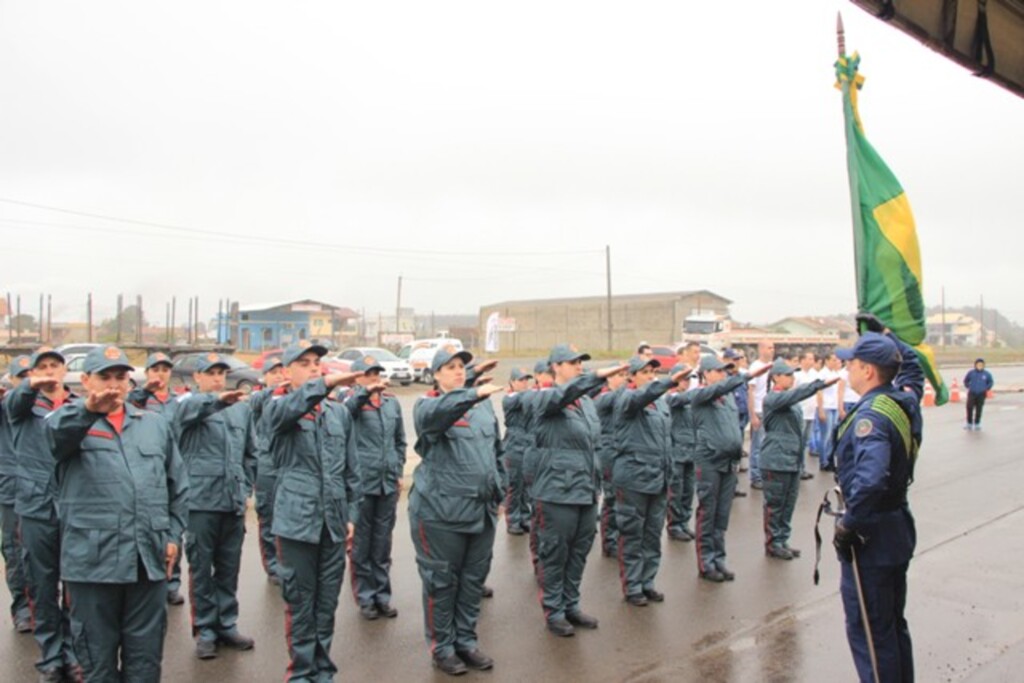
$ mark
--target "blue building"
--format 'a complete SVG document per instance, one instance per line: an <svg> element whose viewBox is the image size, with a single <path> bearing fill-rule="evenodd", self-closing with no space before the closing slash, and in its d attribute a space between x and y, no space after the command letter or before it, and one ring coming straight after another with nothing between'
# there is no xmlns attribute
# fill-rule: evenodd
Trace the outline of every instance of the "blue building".
<svg viewBox="0 0 1024 683"><path fill-rule="evenodd" d="M308 299L289 302L238 306L231 314L230 330L226 331L231 343L240 351L259 351L283 347L295 342L306 340L332 344L336 347L341 344L343 333L352 329L350 323L359 317L352 309Z"/></svg>

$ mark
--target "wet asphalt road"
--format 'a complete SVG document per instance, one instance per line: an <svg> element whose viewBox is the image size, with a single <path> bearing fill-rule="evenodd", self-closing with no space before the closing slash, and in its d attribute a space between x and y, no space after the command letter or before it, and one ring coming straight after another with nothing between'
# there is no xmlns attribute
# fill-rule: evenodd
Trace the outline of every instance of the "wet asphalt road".
<svg viewBox="0 0 1024 683"><path fill-rule="evenodd" d="M584 577L584 608L601 620L600 628L565 640L546 633L531 572L526 538L497 533L490 584L496 597L485 601L479 629L482 648L497 661L493 672L468 674L461 680L542 681L782 681L855 680L845 641L835 558L826 550L820 586L812 585L814 513L822 495L833 483L827 475L803 483L794 522L794 544L804 550L803 558L788 563L764 558L761 543L761 498L759 492L735 501L727 545L736 582L717 585L698 580L692 543L666 542L658 582L667 602L638 609L623 603L616 561L601 557L596 543ZM917 556L911 565L908 615L914 640L918 681L1020 681L1024 655L1024 583L1019 568L1024 556L1021 443L1024 438L1024 394L1000 394L987 404L983 433L962 432L963 404L926 410L925 443L910 496L920 532ZM345 578L332 656L341 668L340 681L438 681L448 678L431 670L422 632L420 589L403 498L395 535L393 579L398 619L364 622L358 615ZM163 680L226 683L282 680L286 664L283 604L276 588L266 582L256 551L255 520L250 515L240 584L241 630L257 639L255 651L241 653L224 650L216 661L195 660L189 635L188 606L170 608ZM34 681L35 641L0 628L0 682ZM1004 368L997 373L997 382L1024 382L1024 368ZM422 388L398 389L410 424L412 403ZM0 602L9 604L5 586L1 587Z"/></svg>

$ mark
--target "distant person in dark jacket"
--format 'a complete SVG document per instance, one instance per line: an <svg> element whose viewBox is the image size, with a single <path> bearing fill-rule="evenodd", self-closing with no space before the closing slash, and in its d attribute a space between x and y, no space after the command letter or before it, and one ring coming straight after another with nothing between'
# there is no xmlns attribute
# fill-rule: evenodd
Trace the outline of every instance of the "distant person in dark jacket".
<svg viewBox="0 0 1024 683"><path fill-rule="evenodd" d="M992 389L994 381L990 372L985 369L985 361L981 357L975 360L974 368L967 373L964 378L964 385L967 391L966 411L967 419L964 429L969 430L980 431L982 412L988 391Z"/></svg>

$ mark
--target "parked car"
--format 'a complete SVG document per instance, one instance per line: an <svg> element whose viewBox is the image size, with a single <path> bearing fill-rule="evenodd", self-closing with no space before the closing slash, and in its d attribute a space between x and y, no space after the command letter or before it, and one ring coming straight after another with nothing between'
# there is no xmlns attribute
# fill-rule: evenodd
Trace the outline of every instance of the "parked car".
<svg viewBox="0 0 1024 683"><path fill-rule="evenodd" d="M414 380L428 384L433 383L433 375L430 368L434 355L438 349L451 345L457 350L463 350L463 343L458 339L446 337L416 340L403 346L397 354L398 358L407 361L411 369Z"/></svg>
<svg viewBox="0 0 1024 683"><path fill-rule="evenodd" d="M660 364L654 369L658 373L667 373L676 363L680 362L680 358L673 347L657 345L658 346L651 346L653 357Z"/></svg>
<svg viewBox="0 0 1024 683"><path fill-rule="evenodd" d="M261 376L260 372L233 356L221 354L222 357L229 366L227 375L226 390L244 390L249 391L259 384ZM171 385L190 386L193 382L193 376L199 358L207 354L209 352L198 352L180 355L174 358L171 373Z"/></svg>
<svg viewBox="0 0 1024 683"><path fill-rule="evenodd" d="M102 346L102 344L96 343L70 343L56 347L56 351L65 357L66 362L71 356L78 355L85 355L95 348Z"/></svg>
<svg viewBox="0 0 1024 683"><path fill-rule="evenodd" d="M409 364L387 349L376 347L352 347L344 350L335 358L321 360L321 366L326 361L330 363L337 363L339 367L330 369L333 371L348 372L353 361L369 356L373 357L375 361L383 367L382 377L393 383L399 383L403 386L407 386L413 382L413 374Z"/></svg>
<svg viewBox="0 0 1024 683"><path fill-rule="evenodd" d="M268 358L275 356L279 356L283 354L283 348L275 348L262 351L258 357L252 362L251 367L262 372L264 366Z"/></svg>
<svg viewBox="0 0 1024 683"><path fill-rule="evenodd" d="M66 372L64 383L74 391L80 393L82 389L81 377L85 360L87 353L73 353L65 356ZM144 368L134 367L130 375L129 383L132 389L145 384L146 380Z"/></svg>

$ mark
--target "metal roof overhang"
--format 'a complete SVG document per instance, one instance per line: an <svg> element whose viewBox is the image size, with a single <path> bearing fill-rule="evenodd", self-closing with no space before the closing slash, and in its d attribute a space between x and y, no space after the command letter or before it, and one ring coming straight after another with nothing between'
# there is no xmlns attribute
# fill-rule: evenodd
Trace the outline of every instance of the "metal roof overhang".
<svg viewBox="0 0 1024 683"><path fill-rule="evenodd" d="M855 4L920 41L929 47L975 73L1001 86L1019 96L1024 98L1024 0L850 0ZM987 26L988 42L983 40L983 30Z"/></svg>

